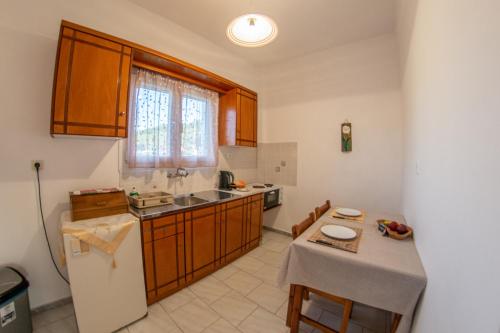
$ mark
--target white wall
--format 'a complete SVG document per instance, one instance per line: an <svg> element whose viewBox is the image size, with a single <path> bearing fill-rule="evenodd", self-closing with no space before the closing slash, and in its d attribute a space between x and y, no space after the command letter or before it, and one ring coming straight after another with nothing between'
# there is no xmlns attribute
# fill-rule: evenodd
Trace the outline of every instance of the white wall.
<svg viewBox="0 0 500 333"><path fill-rule="evenodd" d="M284 193L285 204L267 217L265 223L270 226L290 232L292 225L302 220L321 203L330 198L335 205L356 207L370 211L389 212L400 212L401 171L402 167L402 122L397 45L393 34L330 49L260 69L259 124L262 142L298 142L297 186L286 186ZM342 154L340 143L340 125L346 119L352 122L353 140L353 152Z"/></svg>
<svg viewBox="0 0 500 333"><path fill-rule="evenodd" d="M202 38L160 17L126 1L114 0L78 0L71 1L57 0L37 1L3 1L0 5L0 43L2 47L0 54L0 118L0 132L2 137L0 145L0 264L12 264L20 266L26 270L31 283L30 294L32 308L70 295L68 290L56 274L51 264L43 237L36 199L34 173L29 166L32 159L43 159L46 165L42 171L43 205L51 239L57 251L57 225L60 212L68 207L68 191L79 188L117 186L119 182L118 145L115 141L71 139L52 139L49 135L50 110L53 74L60 20L65 19L151 47L203 67L249 87L255 89L253 70L249 65Z"/></svg>
<svg viewBox="0 0 500 333"><path fill-rule="evenodd" d="M500 211L500 42L499 1L429 0L400 0L398 30L401 48L405 112L404 119L405 128L404 215L415 228L416 242L428 276L428 283L414 327L414 332L500 332L500 225L499 221Z"/></svg>

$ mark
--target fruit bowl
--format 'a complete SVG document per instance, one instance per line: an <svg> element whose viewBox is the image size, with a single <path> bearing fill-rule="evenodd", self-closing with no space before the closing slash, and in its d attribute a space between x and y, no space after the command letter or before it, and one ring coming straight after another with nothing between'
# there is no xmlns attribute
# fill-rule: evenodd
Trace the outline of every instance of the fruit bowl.
<svg viewBox="0 0 500 333"><path fill-rule="evenodd" d="M395 221L392 221L383 219L381 220L377 220L377 224L378 223L380 228L385 228L385 233L391 238L399 240L403 240L407 238L412 236L413 232L413 230L411 227L404 224L401 224ZM401 233L396 230L392 230L389 226L394 223L399 226L402 225L408 230L404 233Z"/></svg>

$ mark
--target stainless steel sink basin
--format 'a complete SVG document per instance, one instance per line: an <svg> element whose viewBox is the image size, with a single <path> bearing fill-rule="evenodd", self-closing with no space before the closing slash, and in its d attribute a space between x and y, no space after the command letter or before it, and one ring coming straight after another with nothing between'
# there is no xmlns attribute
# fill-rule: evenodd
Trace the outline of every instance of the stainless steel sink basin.
<svg viewBox="0 0 500 333"><path fill-rule="evenodd" d="M183 206L192 206L201 204L209 202L208 200L203 199L193 196L182 196L174 198L174 202L176 205Z"/></svg>

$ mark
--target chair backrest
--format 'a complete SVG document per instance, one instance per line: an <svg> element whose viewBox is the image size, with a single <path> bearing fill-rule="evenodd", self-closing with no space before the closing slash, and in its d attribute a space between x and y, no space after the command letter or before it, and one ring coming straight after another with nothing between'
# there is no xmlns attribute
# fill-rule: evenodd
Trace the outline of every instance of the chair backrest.
<svg viewBox="0 0 500 333"><path fill-rule="evenodd" d="M315 214L316 220L318 219L331 208L331 205L330 200L326 200L325 204L321 205L320 207L316 207L315 210Z"/></svg>
<svg viewBox="0 0 500 333"><path fill-rule="evenodd" d="M292 228L292 233L293 239L296 239L301 234L310 226L316 221L315 215L312 211L307 218L298 224L293 225Z"/></svg>

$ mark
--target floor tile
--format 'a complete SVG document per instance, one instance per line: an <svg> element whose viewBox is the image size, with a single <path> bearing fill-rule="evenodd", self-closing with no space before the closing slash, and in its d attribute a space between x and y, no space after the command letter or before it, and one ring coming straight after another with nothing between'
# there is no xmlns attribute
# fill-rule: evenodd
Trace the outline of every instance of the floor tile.
<svg viewBox="0 0 500 333"><path fill-rule="evenodd" d="M198 299L196 299L191 302L183 306L171 313L171 317L184 333L198 333L202 331L207 328L220 318L220 316L206 304Z"/></svg>
<svg viewBox="0 0 500 333"><path fill-rule="evenodd" d="M281 266L283 262L284 254L277 252L268 250L259 257L257 259L267 264L277 268L281 267Z"/></svg>
<svg viewBox="0 0 500 333"><path fill-rule="evenodd" d="M166 312L169 313L190 302L196 298L196 296L189 288L185 288L175 293L160 301L159 302Z"/></svg>
<svg viewBox="0 0 500 333"><path fill-rule="evenodd" d="M341 321L341 317L338 316L327 311L323 311L320 316L319 321L323 324L336 330L340 329ZM362 333L363 329L362 327L355 323L354 322L350 322L348 326L347 333ZM322 333L318 330L316 329L312 332L317 333Z"/></svg>
<svg viewBox="0 0 500 333"><path fill-rule="evenodd" d="M225 320L221 318L205 330L204 329L203 333L233 333L240 332L238 329Z"/></svg>
<svg viewBox="0 0 500 333"><path fill-rule="evenodd" d="M35 333L78 333L78 329L75 317L74 316L70 316L63 319L60 319L47 325L41 327L32 331Z"/></svg>
<svg viewBox="0 0 500 333"><path fill-rule="evenodd" d="M256 258L260 257L260 256L268 251L269 250L267 250L261 246L259 246L251 251L247 254L245 255Z"/></svg>
<svg viewBox="0 0 500 333"><path fill-rule="evenodd" d="M264 264L260 269L255 272L252 273L253 276L265 282L274 286L278 287L278 282L277 280L280 269L269 265L268 264ZM287 288L287 293L289 289L290 288Z"/></svg>
<svg viewBox="0 0 500 333"><path fill-rule="evenodd" d="M283 241L279 241L272 239L269 240L262 243L262 247L263 247L266 249L277 252L281 252L287 248L289 244L288 242Z"/></svg>
<svg viewBox="0 0 500 333"><path fill-rule="evenodd" d="M311 318L315 320L319 320L320 317L323 310L316 304L311 301L308 301L304 300L303 303L301 312ZM288 309L288 298L278 310L276 313L277 316L285 320L286 320L287 313Z"/></svg>
<svg viewBox="0 0 500 333"><path fill-rule="evenodd" d="M286 235L276 232L269 231L268 233L263 234L263 240L275 240L283 242L290 242L293 240L291 235Z"/></svg>
<svg viewBox="0 0 500 333"><path fill-rule="evenodd" d="M210 307L213 309L220 315L233 325L236 326L243 320L247 317L257 308L257 304L254 303L236 291L232 291L232 292L213 303Z"/></svg>
<svg viewBox="0 0 500 333"><path fill-rule="evenodd" d="M195 283L188 288L203 301L209 305L232 290L222 282L212 276L208 276Z"/></svg>
<svg viewBox="0 0 500 333"><path fill-rule="evenodd" d="M240 269L249 273L255 272L264 266L263 262L255 258L248 256L244 256L234 261L233 265Z"/></svg>
<svg viewBox="0 0 500 333"><path fill-rule="evenodd" d="M231 264L229 264L213 273L212 272L212 276L220 280L221 281L223 281L232 275L240 271L240 269L235 266Z"/></svg>
<svg viewBox="0 0 500 333"><path fill-rule="evenodd" d="M275 313L280 307L288 298L288 294L277 288L268 284L264 283L259 286L247 295L248 298L256 303L260 306L269 311Z"/></svg>
<svg viewBox="0 0 500 333"><path fill-rule="evenodd" d="M351 321L355 322L361 326L368 328L375 332L384 333L386 330L386 317L388 312L383 310L374 308L363 304L358 303L354 303L352 312Z"/></svg>
<svg viewBox="0 0 500 333"><path fill-rule="evenodd" d="M263 283L261 280L245 272L241 271L231 276L223 282L233 289L245 295L250 292L258 286Z"/></svg>
<svg viewBox="0 0 500 333"><path fill-rule="evenodd" d="M128 331L132 333L181 333L180 329L177 326L169 315L165 311L159 303L157 303L148 307L148 316L143 319L132 324L128 326Z"/></svg>
<svg viewBox="0 0 500 333"><path fill-rule="evenodd" d="M261 308L257 308L250 316L241 323L238 327L242 332L247 333L284 333L289 331L289 328L285 324L284 320L269 312Z"/></svg>
<svg viewBox="0 0 500 333"><path fill-rule="evenodd" d="M32 316L33 328L36 329L49 324L74 315L74 310L73 303L69 303L59 307L47 310L41 313L37 313Z"/></svg>

